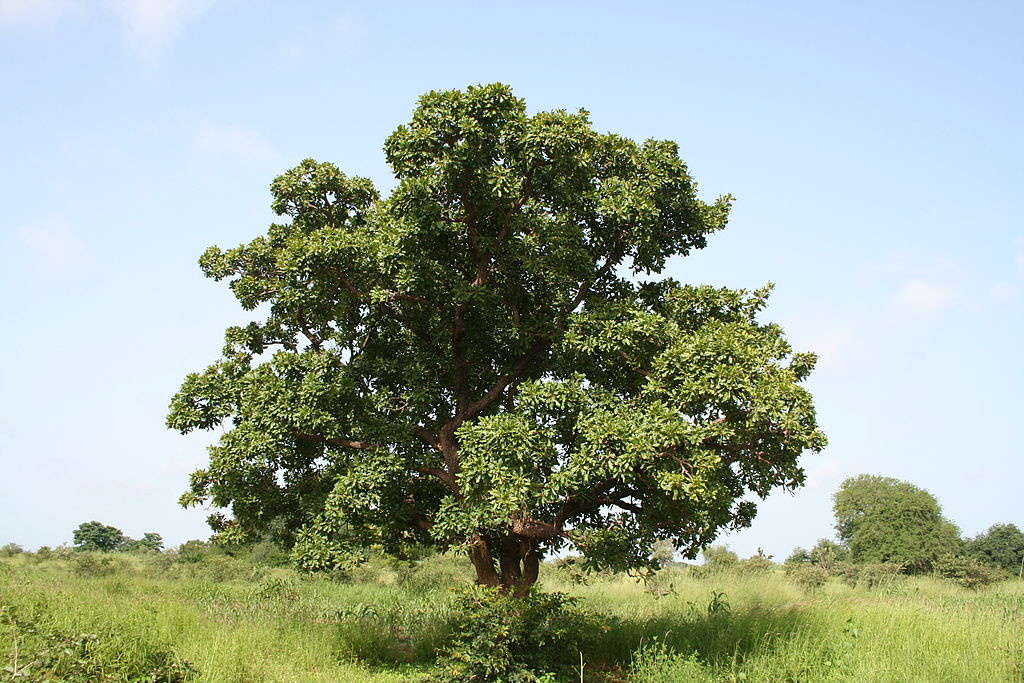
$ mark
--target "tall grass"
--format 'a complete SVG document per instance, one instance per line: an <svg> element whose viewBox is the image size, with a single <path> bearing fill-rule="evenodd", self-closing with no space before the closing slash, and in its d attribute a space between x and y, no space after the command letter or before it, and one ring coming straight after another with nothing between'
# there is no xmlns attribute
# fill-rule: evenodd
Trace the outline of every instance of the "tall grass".
<svg viewBox="0 0 1024 683"><path fill-rule="evenodd" d="M0 561L0 668L12 665L17 652L21 667L46 638L90 636L81 646L93 673L66 674L65 680L139 680L177 670L198 681L425 681L435 672L434 657L449 636L453 585L466 581L461 558L434 558L412 569L377 563L347 581L302 577L289 570L231 566L229 560L185 566L127 555L115 556L107 569L65 558L36 561L25 555ZM748 576L721 573L699 579L680 570L669 570L657 592L622 576L604 576L583 585L546 566L543 587L579 596L582 606L601 615L604 626L590 635L581 654L585 681L1024 681L1024 583L1012 580L973 592L930 577L905 578L878 589L852 588L835 580L810 593L789 582L780 571Z"/></svg>

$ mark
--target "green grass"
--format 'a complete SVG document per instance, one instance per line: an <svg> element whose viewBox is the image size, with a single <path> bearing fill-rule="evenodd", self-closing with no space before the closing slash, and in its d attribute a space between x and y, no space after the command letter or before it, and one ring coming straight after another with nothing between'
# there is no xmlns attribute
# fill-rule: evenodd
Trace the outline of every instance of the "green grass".
<svg viewBox="0 0 1024 683"><path fill-rule="evenodd" d="M0 562L0 670L40 660L23 679L1 670L0 680L39 680L46 665L58 673L57 680L170 680L185 671L198 681L425 681L435 671L434 652L446 642L454 586L466 575L458 558L434 558L413 572L376 564L345 583L323 578L303 578L285 569L253 569L224 558L209 565L176 565L136 556L118 556L111 567L19 556ZM810 594L791 584L781 572L755 576L727 575L699 579L677 571L661 581L673 589L660 597L626 577L605 577L580 586L546 566L545 588L575 594L583 607L600 614L604 627L589 636L582 667L587 681L1024 681L1024 584L1014 580L972 592L930 577L913 577L871 591L832 581Z"/></svg>

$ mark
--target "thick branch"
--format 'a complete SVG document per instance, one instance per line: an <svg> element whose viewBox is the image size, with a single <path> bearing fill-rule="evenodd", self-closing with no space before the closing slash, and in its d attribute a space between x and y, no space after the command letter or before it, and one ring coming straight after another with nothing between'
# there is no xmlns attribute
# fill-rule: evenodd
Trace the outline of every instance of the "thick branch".
<svg viewBox="0 0 1024 683"><path fill-rule="evenodd" d="M298 438L334 446L341 448L358 449L368 449L377 447L381 447L379 444L351 439L335 437L327 437L320 435L296 430L292 430L292 435Z"/></svg>

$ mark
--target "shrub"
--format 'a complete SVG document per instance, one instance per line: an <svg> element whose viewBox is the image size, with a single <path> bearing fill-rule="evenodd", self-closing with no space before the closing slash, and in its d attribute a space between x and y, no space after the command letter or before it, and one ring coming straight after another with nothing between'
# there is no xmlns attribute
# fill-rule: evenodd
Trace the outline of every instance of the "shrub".
<svg viewBox="0 0 1024 683"><path fill-rule="evenodd" d="M251 595L254 600L281 601L296 601L299 597L298 584L292 577L273 575L260 580L251 590Z"/></svg>
<svg viewBox="0 0 1024 683"><path fill-rule="evenodd" d="M968 589L976 589L993 583L1003 578L999 572L982 564L973 558L960 555L947 555L938 559L935 564L935 573L944 578L949 579Z"/></svg>
<svg viewBox="0 0 1024 683"><path fill-rule="evenodd" d="M24 553L24 549L19 545L15 543L8 543L0 547L0 557L12 557L16 555Z"/></svg>
<svg viewBox="0 0 1024 683"><path fill-rule="evenodd" d="M177 557L180 562L197 563L202 562L215 555L223 555L222 551L209 542L200 540L190 540L180 545L177 551Z"/></svg>
<svg viewBox="0 0 1024 683"><path fill-rule="evenodd" d="M808 554L810 562L821 567L828 571L833 571L839 563L843 563L849 561L850 557L849 549L844 545L825 539L820 539Z"/></svg>
<svg viewBox="0 0 1024 683"><path fill-rule="evenodd" d="M846 561L837 562L830 568L830 574L839 578L853 588L857 585L859 574L859 566Z"/></svg>
<svg viewBox="0 0 1024 683"><path fill-rule="evenodd" d="M812 591L816 590L825 584L829 578L829 574L823 567L812 565L789 565L786 571L787 577L797 585L807 591Z"/></svg>
<svg viewBox="0 0 1024 683"><path fill-rule="evenodd" d="M596 618L578 609L575 598L562 594L534 592L520 598L505 596L492 589L475 586L462 594L457 601L452 625L454 642L442 654L440 662L450 681L501 681L521 683L543 680L550 674L569 671L578 663L583 644L594 630L602 628Z"/></svg>
<svg viewBox="0 0 1024 683"><path fill-rule="evenodd" d="M110 575L126 568L127 564L120 558L115 558L90 552L79 552L72 559L72 569L76 575L93 577Z"/></svg>
<svg viewBox="0 0 1024 683"><path fill-rule="evenodd" d="M18 643L19 655L1 671L5 680L86 682L90 681L149 681L165 683L183 683L197 678L198 672L190 663L177 657L170 649L159 643L137 641L130 657L123 656L123 649L118 646L116 629L105 633L77 633L56 629L35 615L22 615L12 606L0 604L0 641L7 638Z"/></svg>
<svg viewBox="0 0 1024 683"><path fill-rule="evenodd" d="M766 555L759 549L758 553L736 564L736 568L740 573L754 575L767 573L771 571L775 568L775 564L771 561L771 556Z"/></svg>
<svg viewBox="0 0 1024 683"><path fill-rule="evenodd" d="M713 674L693 654L687 655L672 650L663 642L656 641L643 646L632 655L629 680L645 683L675 683L679 681L691 682L709 680L714 680Z"/></svg>
<svg viewBox="0 0 1024 683"><path fill-rule="evenodd" d="M704 561L705 566L713 570L722 570L734 568L739 562L739 558L737 554L729 550L726 546L722 545L720 546L711 546L703 550Z"/></svg>
<svg viewBox="0 0 1024 683"><path fill-rule="evenodd" d="M895 563L882 562L878 563L866 563L857 567L857 585L871 589L888 585L897 579L903 571L902 565Z"/></svg>
<svg viewBox="0 0 1024 683"><path fill-rule="evenodd" d="M806 565L812 563L812 558L810 553L805 549L801 547L796 547L790 555L785 560L784 565L788 566L795 565Z"/></svg>

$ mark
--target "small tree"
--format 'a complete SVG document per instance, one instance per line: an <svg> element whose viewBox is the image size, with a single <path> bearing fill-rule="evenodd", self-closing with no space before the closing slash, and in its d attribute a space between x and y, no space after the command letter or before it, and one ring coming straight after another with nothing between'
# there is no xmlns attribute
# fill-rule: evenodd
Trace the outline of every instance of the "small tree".
<svg viewBox="0 0 1024 683"><path fill-rule="evenodd" d="M802 547L794 547L794 549L784 562L787 567L798 566L806 566L812 564L812 559L810 553Z"/></svg>
<svg viewBox="0 0 1024 683"><path fill-rule="evenodd" d="M161 535L156 533L151 532L145 534L142 538L137 540L127 539L121 547L126 550L138 552L160 552L163 548L163 541Z"/></svg>
<svg viewBox="0 0 1024 683"><path fill-rule="evenodd" d="M0 547L0 557L12 557L16 555L24 553L23 547L16 543L11 542Z"/></svg>
<svg viewBox="0 0 1024 683"><path fill-rule="evenodd" d="M1019 575L1024 557L1024 534L1015 524L995 524L985 532L967 541L964 548L964 554L986 565L999 568Z"/></svg>
<svg viewBox="0 0 1024 683"><path fill-rule="evenodd" d="M702 553L704 561L704 566L708 571L715 572L727 570L735 568L739 562L739 556L724 545L716 545L705 548Z"/></svg>
<svg viewBox="0 0 1024 683"><path fill-rule="evenodd" d="M101 523L97 521L93 521L80 524L73 534L73 541L76 550L85 551L97 551L108 552L120 549L128 539L119 529Z"/></svg>
<svg viewBox="0 0 1024 683"><path fill-rule="evenodd" d="M827 539L820 539L810 552L810 561L814 564L830 571L839 563L848 561L850 553L847 547Z"/></svg>
<svg viewBox="0 0 1024 683"><path fill-rule="evenodd" d="M397 555L407 543L464 549L480 583L523 595L536 580L542 557L560 547L575 547L595 567L649 567L653 543L666 539L691 558L721 530L748 527L757 507L744 496L801 486L805 476L797 458L824 446L810 395L801 385L815 364L813 354L794 354L778 326L757 321L769 293L690 286L657 277L669 259L704 247L709 235L725 226L731 197L703 202L674 142L633 140L593 131L587 112L528 112L504 84L425 94L408 125L400 126L385 142L385 152L399 183L386 199L365 178L349 177L331 164L306 160L272 182L273 209L287 219L238 249L209 249L199 261L207 276L230 283L244 309L267 311L265 320L227 329L223 359L187 379L169 407L168 426L183 431L228 427L181 502L229 507L233 515L213 517L214 530L231 539L257 538L275 523L303 569L328 570L342 566L371 542Z"/></svg>
<svg viewBox="0 0 1024 683"><path fill-rule="evenodd" d="M933 495L911 484L896 479L869 475L863 475L845 480L833 499L838 536L849 547L851 560L856 563L892 563L901 565L907 573L918 573L930 571L935 560L944 555L957 553L961 544L957 527L942 516L941 507Z"/></svg>

